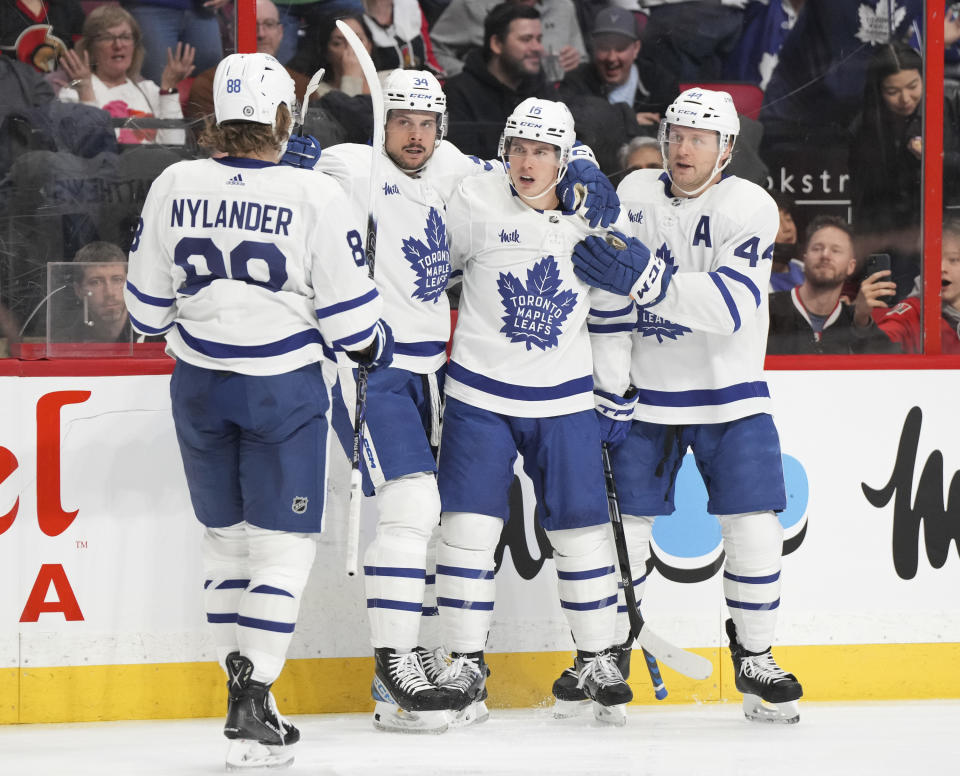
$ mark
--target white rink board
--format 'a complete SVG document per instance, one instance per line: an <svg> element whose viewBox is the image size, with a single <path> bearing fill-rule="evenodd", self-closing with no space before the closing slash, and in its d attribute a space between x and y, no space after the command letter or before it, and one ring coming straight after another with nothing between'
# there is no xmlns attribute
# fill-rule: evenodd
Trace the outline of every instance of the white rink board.
<svg viewBox="0 0 960 776"><path fill-rule="evenodd" d="M0 582L6 592L0 599L0 668L197 661L214 659L201 609L200 527L192 515L170 415L167 376L118 376L114 377L0 378L0 449L0 506L0 527L16 506L16 518L0 536ZM900 491L911 491L898 520L906 519L918 495L920 474L936 450L931 471L942 472L940 494L926 481L922 498L943 508L950 480L960 468L956 398L960 393L960 373L947 371L852 372L768 372L783 449L809 484L806 533L798 549L785 558L778 644L960 642L960 556L952 543L943 568L933 568L923 545L929 531L920 528L916 576L902 579L893 565L894 505L872 506L861 491L861 482L880 490L891 477L905 421L914 406L923 412L915 463L901 457L901 470L912 471ZM347 462L339 453L332 463L327 522L289 657L364 657L370 654L362 582L343 573ZM557 601L553 562L547 561L533 580L521 580L507 559L497 577L498 602L489 647L494 652L561 650L572 646ZM644 600L645 617L682 645L706 647L720 643L724 613L718 573L698 584L668 582L654 572ZM37 498L37 404L65 391L90 391L89 398L64 405L60 411L60 505L77 516L58 536L41 532ZM39 572L42 566L61 566L84 619L68 623L60 611L40 613L37 622L19 622ZM960 535L960 502L945 514L928 514L923 524ZM41 444L40 482L48 483L57 463L55 446ZM696 495L680 498L676 520L701 510ZM364 510L363 542L372 534L376 508L370 499ZM531 496L526 482L524 518L532 538ZM50 586L43 600L56 601L58 593ZM537 557L536 543L530 539L527 554Z"/></svg>

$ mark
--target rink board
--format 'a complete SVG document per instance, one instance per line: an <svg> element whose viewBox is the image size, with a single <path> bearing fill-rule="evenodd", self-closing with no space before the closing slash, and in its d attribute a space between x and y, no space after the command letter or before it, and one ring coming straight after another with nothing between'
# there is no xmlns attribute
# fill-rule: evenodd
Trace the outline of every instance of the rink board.
<svg viewBox="0 0 960 776"><path fill-rule="evenodd" d="M216 667L201 608L198 526L192 515L171 421L167 376L0 377L0 708L0 723L221 715L223 708L223 676ZM955 400L960 391L957 371L769 372L791 503L783 516L787 538L776 654L781 664L800 675L808 698L817 700L960 697L960 554L960 504L946 499L960 465ZM285 673L275 688L290 714L370 709L369 680L372 672L362 582L343 574L346 458L333 460L327 521ZM718 529L705 510L705 496L687 460L678 479L677 514L658 520L654 534L657 563L644 598L645 617L663 635L713 660L714 675L701 683L664 671L672 703L736 699L724 637ZM513 503L512 536L497 578L497 606L489 643L492 705L527 706L547 702L553 677L569 662L571 643L556 597L555 570L535 539L530 484L521 480ZM639 703L654 702L642 664L636 660L631 681ZM371 499L364 507L362 542L372 534L376 507Z"/></svg>

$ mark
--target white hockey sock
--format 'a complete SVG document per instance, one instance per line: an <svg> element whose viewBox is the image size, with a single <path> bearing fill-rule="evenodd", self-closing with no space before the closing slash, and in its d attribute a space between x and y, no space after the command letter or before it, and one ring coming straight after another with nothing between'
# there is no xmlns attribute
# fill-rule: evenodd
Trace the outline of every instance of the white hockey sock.
<svg viewBox="0 0 960 776"><path fill-rule="evenodd" d="M435 478L432 473L421 473L387 481L378 490L378 507L380 515L375 538L370 544L364 556L364 581L373 648L388 647L407 652L418 645L425 589L427 546L433 531L439 521L440 503Z"/></svg>
<svg viewBox="0 0 960 776"><path fill-rule="evenodd" d="M208 623L211 630L219 664L224 668L226 656L239 650L237 635L237 620L240 601L249 584L250 573L247 558L246 533L241 523L227 528L206 528L202 539L201 553L204 576L204 604Z"/></svg>
<svg viewBox="0 0 960 776"><path fill-rule="evenodd" d="M436 583L438 604L443 642L447 649L457 652L476 652L484 649L492 618L495 597L494 556L503 523L499 518L471 513L444 513L441 522L441 538L437 552Z"/></svg>
<svg viewBox="0 0 960 776"><path fill-rule="evenodd" d="M433 649L442 645L439 613L436 600L436 578L437 550L440 539L440 529L438 525L433 532L427 548L426 575L420 624L420 632L418 644L427 649Z"/></svg>
<svg viewBox="0 0 960 776"><path fill-rule="evenodd" d="M269 684L275 681L281 672L295 627L302 595L316 551L316 543L313 535L281 532L247 526L251 575L250 582L239 603L237 626L239 652L253 662L253 680Z"/></svg>
<svg viewBox="0 0 960 776"><path fill-rule="evenodd" d="M736 627L738 639L744 648L752 652L760 652L770 647L773 641L780 598L780 580L783 530L778 518L772 511L719 516L726 557L723 578L723 588L728 609Z"/></svg>
<svg viewBox="0 0 960 776"><path fill-rule="evenodd" d="M617 588L616 563L611 531L607 524L582 528L550 531L548 535L554 550L554 556L558 577L558 587L561 607L566 617L578 649L594 652L606 649L615 643Z"/></svg>
<svg viewBox="0 0 960 776"><path fill-rule="evenodd" d="M646 564L650 554L650 540L655 517L645 516L622 515L623 526L630 563L634 594L639 609L641 605L647 579ZM619 579L619 566L618 570L618 592L616 638L618 643L624 643L627 639L630 629L630 625L625 597Z"/></svg>

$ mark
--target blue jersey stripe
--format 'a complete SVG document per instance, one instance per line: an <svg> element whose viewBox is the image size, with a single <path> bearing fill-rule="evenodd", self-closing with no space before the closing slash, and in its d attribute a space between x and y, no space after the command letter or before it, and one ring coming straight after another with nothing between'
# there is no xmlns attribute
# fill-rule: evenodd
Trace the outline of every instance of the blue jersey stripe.
<svg viewBox="0 0 960 776"><path fill-rule="evenodd" d="M746 610L757 611L767 611L775 609L779 607L780 601L779 597L776 601L765 603L758 603L737 601L727 598L726 601L728 607Z"/></svg>
<svg viewBox="0 0 960 776"><path fill-rule="evenodd" d="M292 598L296 597L291 592L275 587L263 584L261 584L254 588L250 593L257 593L283 596Z"/></svg>
<svg viewBox="0 0 960 776"><path fill-rule="evenodd" d="M343 338L334 341L333 345L337 348L349 350L348 346L366 340L372 336L377 325L376 322L366 329Z"/></svg>
<svg viewBox="0 0 960 776"><path fill-rule="evenodd" d="M128 312L128 316L134 328L141 333L149 335L159 335L169 331L173 324L171 324L162 328L157 328L149 326L141 322Z"/></svg>
<svg viewBox="0 0 960 776"><path fill-rule="evenodd" d="M560 604L562 608L574 611L589 611L602 609L611 606L616 605L617 601L617 596L612 596L607 598L593 601L579 602L570 602L561 599Z"/></svg>
<svg viewBox="0 0 960 776"><path fill-rule="evenodd" d="M420 613L422 608L422 604L418 602L412 602L388 599L376 598L367 599L367 609L377 608Z"/></svg>
<svg viewBox="0 0 960 776"><path fill-rule="evenodd" d="M142 292L138 289L128 280L125 287L140 301L146 304L159 307L171 307L175 302L175 298L165 298L155 297Z"/></svg>
<svg viewBox="0 0 960 776"><path fill-rule="evenodd" d="M722 274L742 284L750 291L754 298L756 306L759 307L763 298L760 291L752 280L747 276L728 267L720 267L717 271L718 274Z"/></svg>
<svg viewBox="0 0 960 776"><path fill-rule="evenodd" d="M424 579L426 574L424 569L419 568L370 566L364 565L364 574L367 576L379 576L398 577L420 579Z"/></svg>
<svg viewBox="0 0 960 776"><path fill-rule="evenodd" d="M438 355L446 350L446 341L424 341L407 343L399 342L395 342L395 354L400 355L426 357Z"/></svg>
<svg viewBox="0 0 960 776"><path fill-rule="evenodd" d="M643 389L638 392L639 402L646 405L672 407L716 406L754 398L769 398L769 390L765 381L753 381L716 389L695 389L683 391L660 391Z"/></svg>
<svg viewBox="0 0 960 776"><path fill-rule="evenodd" d="M636 325L633 321L628 323L610 324L594 324L588 323L588 333L593 334L601 334L623 332L629 332L633 331Z"/></svg>
<svg viewBox="0 0 960 776"><path fill-rule="evenodd" d="M488 580L494 579L494 572L483 569L456 567L438 564L436 567L436 573L449 576L453 576L471 579Z"/></svg>
<svg viewBox="0 0 960 776"><path fill-rule="evenodd" d="M630 314L632 312L634 305L632 301L630 304L623 308L618 310L599 310L591 308L589 311L590 316L601 318L607 318L618 317Z"/></svg>
<svg viewBox="0 0 960 776"><path fill-rule="evenodd" d="M320 308L315 311L318 319L328 317L353 309L357 308L371 301L377 297L379 291L375 288L362 295L353 299L331 305L326 307Z"/></svg>
<svg viewBox="0 0 960 776"><path fill-rule="evenodd" d="M741 319L735 303L729 290L716 272L710 272L708 275L717 287L726 305L734 323L734 331L738 331L741 326Z"/></svg>
<svg viewBox="0 0 960 776"><path fill-rule="evenodd" d="M294 633L295 623L289 623L279 622L244 616L238 616L237 621L238 626L279 633Z"/></svg>
<svg viewBox="0 0 960 776"><path fill-rule="evenodd" d="M518 386L502 382L479 374L465 368L455 362L451 361L448 368L448 378L456 380L470 387L489 394L511 399L527 401L541 401L565 398L593 391L593 379L591 375L567 381L558 385L541 387Z"/></svg>
<svg viewBox="0 0 960 776"><path fill-rule="evenodd" d="M320 344L322 340L319 330L314 329L308 329L274 342L257 345L236 345L200 339L189 334L181 324L177 324L177 328L185 343L192 349L211 358L264 358L286 354L311 344Z"/></svg>
<svg viewBox="0 0 960 776"><path fill-rule="evenodd" d="M597 568L574 572L557 570L558 579L565 580L580 580L591 579L605 576L614 572L614 566L610 566Z"/></svg>
<svg viewBox="0 0 960 776"><path fill-rule="evenodd" d="M494 607L494 601L466 601L462 599L455 599L438 597L437 602L438 606L468 610L485 611L492 611Z"/></svg>
<svg viewBox="0 0 960 776"><path fill-rule="evenodd" d="M749 584L766 584L776 582L780 576L780 571L770 575L758 577L754 577L735 575L727 571L724 571L723 577L732 581Z"/></svg>

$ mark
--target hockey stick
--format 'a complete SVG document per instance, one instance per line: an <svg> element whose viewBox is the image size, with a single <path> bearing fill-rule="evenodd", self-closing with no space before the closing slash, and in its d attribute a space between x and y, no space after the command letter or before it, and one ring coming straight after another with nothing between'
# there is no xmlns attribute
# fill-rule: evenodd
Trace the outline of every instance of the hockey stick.
<svg viewBox="0 0 960 776"><path fill-rule="evenodd" d="M302 137L304 123L308 109L309 99L317 89L325 73L325 68L319 68L311 78L305 90L303 100L300 109L299 123L297 131L298 135Z"/></svg>
<svg viewBox="0 0 960 776"><path fill-rule="evenodd" d="M376 198L379 162L384 144L384 107L380 82L373 62L365 47L353 30L341 20L337 20L336 25L353 50L357 57L370 91L373 115L373 132L369 184L367 230L365 253L369 276L373 279L375 266L377 225ZM362 494L361 454L363 441L368 371L362 364L357 367L356 396L349 503L347 526L346 570L347 576L355 576L358 568L360 514Z"/></svg>
<svg viewBox="0 0 960 776"><path fill-rule="evenodd" d="M603 465L609 514L614 536L621 579L630 626L630 631L623 648L632 648L633 643L645 626L637 606L626 542L609 451L607 443L603 441L602 448ZM658 700L664 699L667 694L656 659L646 648L641 647L647 668L653 685L655 696Z"/></svg>
<svg viewBox="0 0 960 776"><path fill-rule="evenodd" d="M712 674L712 664L709 660L670 643L654 632L646 625L637 606L622 520L609 451L607 444L603 442L602 449L603 465L607 492L608 508L612 525L631 631L628 645L635 639L642 647L658 699L660 698L658 686L662 687L656 660L660 661L679 673L701 681Z"/></svg>

